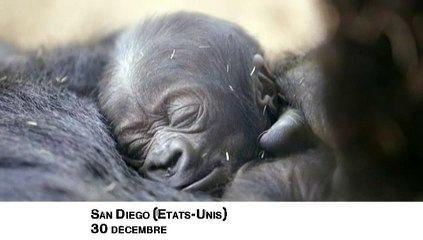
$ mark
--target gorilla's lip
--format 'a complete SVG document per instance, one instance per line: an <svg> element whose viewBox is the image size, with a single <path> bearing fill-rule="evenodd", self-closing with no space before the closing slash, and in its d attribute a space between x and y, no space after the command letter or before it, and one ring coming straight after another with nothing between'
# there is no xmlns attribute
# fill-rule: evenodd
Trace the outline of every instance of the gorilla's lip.
<svg viewBox="0 0 423 240"><path fill-rule="evenodd" d="M226 172L225 168L221 167L220 167L213 169L209 174L202 178L194 182L183 188L182 189L182 190L187 191L204 191L214 189L225 181L226 176L225 172Z"/></svg>

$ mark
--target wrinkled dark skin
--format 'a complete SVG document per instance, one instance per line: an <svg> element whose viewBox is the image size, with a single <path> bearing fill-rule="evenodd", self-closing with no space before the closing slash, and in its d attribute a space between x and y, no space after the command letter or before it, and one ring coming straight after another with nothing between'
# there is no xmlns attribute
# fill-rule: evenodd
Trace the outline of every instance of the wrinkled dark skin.
<svg viewBox="0 0 423 240"><path fill-rule="evenodd" d="M237 26L225 21L199 14L181 12L161 17L148 19L126 32L119 38L106 76L101 86L100 105L107 118L112 124L121 149L129 164L135 167L143 176L169 185L178 189L196 191L219 192L236 169L258 155L258 136L271 122L277 106L271 103L276 95L274 82L267 82L258 77L261 73L262 66L255 66L253 59L256 54L262 55L262 51L256 42Z"/></svg>

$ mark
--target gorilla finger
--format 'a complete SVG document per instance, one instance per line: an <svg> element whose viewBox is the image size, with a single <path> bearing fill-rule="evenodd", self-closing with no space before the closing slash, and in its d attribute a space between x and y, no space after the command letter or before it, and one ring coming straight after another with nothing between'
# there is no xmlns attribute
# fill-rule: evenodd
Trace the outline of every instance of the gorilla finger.
<svg viewBox="0 0 423 240"><path fill-rule="evenodd" d="M287 109L279 118L275 124L262 135L259 141L262 148L269 153L274 154L279 156L283 154L298 150L311 145L311 143L313 138L309 129L304 120L304 118L300 111L295 109Z"/></svg>

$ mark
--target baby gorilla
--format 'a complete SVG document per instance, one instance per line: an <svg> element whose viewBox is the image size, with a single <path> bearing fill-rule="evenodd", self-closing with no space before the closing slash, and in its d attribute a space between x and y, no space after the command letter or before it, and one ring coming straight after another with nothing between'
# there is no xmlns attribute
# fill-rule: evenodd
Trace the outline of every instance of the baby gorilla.
<svg viewBox="0 0 423 240"><path fill-rule="evenodd" d="M174 14L148 19L123 34L117 41L115 51L100 89L100 106L113 127L121 149L128 162L147 178L162 182L178 189L206 191L213 193L219 192L229 179L232 173L244 163L258 155L258 136L265 129L270 126L273 116L277 111L275 101L276 92L274 84L266 78L266 72L261 65L254 66L253 59L255 55L261 57L262 51L257 43L240 28L231 23L201 14L181 12Z"/></svg>

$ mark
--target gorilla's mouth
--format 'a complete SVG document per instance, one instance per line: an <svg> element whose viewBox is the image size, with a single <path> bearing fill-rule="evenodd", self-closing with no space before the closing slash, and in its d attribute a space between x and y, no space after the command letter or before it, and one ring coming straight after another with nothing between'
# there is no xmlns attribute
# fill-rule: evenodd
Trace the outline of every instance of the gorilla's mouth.
<svg viewBox="0 0 423 240"><path fill-rule="evenodd" d="M182 187L183 192L184 191L208 191L213 190L224 184L226 181L227 176L226 172L227 170L223 167L217 167L219 168L214 168L211 172L204 177L187 185L186 187Z"/></svg>

